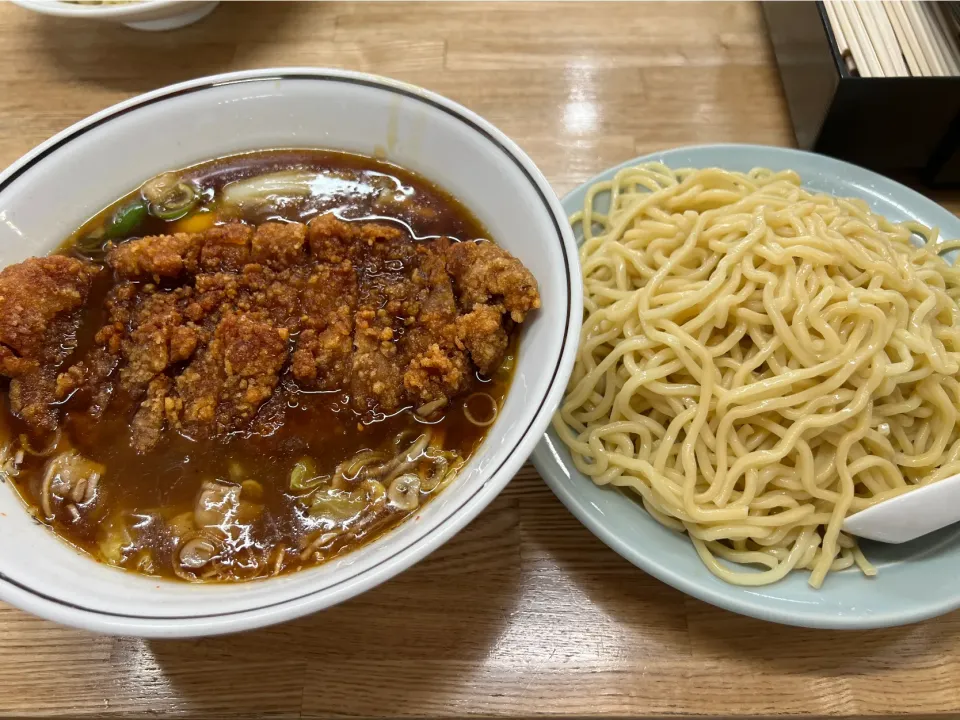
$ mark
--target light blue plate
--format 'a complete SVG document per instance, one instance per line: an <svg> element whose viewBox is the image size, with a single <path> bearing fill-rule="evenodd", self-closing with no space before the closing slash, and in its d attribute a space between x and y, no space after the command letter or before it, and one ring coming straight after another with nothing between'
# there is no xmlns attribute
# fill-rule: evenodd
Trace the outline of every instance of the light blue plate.
<svg viewBox="0 0 960 720"><path fill-rule="evenodd" d="M884 627L910 623L943 614L960 606L960 526L954 526L900 546L862 542L863 552L878 568L878 576L869 579L855 569L829 574L820 590L814 590L807 584L808 572L796 572L774 585L756 588L735 587L718 579L704 567L686 536L663 527L643 510L640 504L614 489L599 487L575 469L567 449L551 428L531 456L542 477L571 512L606 544L640 569L688 594L728 610L774 622L800 626L844 629ZM895 221L913 219L929 226L938 226L946 239L960 238L960 221L948 211L914 191L870 171L825 156L789 149L747 145L713 145L674 149L636 159L600 174L562 199L568 214L581 208L587 188L595 182L610 179L618 169L643 162L660 161L672 167L717 167L744 172L756 167L796 170L809 189L864 199L878 212Z"/></svg>

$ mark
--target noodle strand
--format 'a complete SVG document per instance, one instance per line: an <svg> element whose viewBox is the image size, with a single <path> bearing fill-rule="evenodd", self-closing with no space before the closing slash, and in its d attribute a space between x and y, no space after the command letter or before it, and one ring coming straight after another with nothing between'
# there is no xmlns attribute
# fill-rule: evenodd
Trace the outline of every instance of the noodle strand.
<svg viewBox="0 0 960 720"><path fill-rule="evenodd" d="M584 285L584 317L577 363L553 426L572 454L575 466L597 484L632 490L655 519L672 529L686 532L703 562L717 576L731 583L754 586L776 582L795 569L810 570L809 583L819 588L828 573L855 566L868 576L877 572L841 526L847 514L960 471L960 272L940 256L960 247L960 241L940 242L939 233L914 222L895 224L874 213L861 200L837 198L804 190L796 173L757 169L748 173L670 168L653 162L619 171L612 180L593 185L571 223L584 234L580 254Z"/></svg>

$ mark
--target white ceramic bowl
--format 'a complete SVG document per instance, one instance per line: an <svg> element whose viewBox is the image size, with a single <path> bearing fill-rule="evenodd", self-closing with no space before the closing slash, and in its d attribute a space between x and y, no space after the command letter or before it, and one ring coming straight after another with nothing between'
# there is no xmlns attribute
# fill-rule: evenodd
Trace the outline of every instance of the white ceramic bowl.
<svg viewBox="0 0 960 720"><path fill-rule="evenodd" d="M501 132L470 111L442 97L402 83L358 73L312 69L272 69L215 76L175 85L120 103L73 126L38 147L0 175L0 267L51 250L75 228L101 208L158 172L237 152L283 147L330 148L370 154L377 153L438 183L472 210L500 243L529 266L539 283L543 306L523 327L516 375L497 422L460 476L417 516L370 544L320 567L268 580L236 584L195 585L152 579L104 566L75 551L46 528L31 521L9 484L0 484L0 599L41 616L74 626L116 634L173 637L231 632L286 620L331 606L388 579L430 553L478 514L514 476L542 435L560 399L572 367L580 323L582 298L576 246L564 212L547 182L528 157Z"/></svg>
<svg viewBox="0 0 960 720"><path fill-rule="evenodd" d="M154 31L170 30L186 26L198 21L209 14L219 3L215 0L140 0L133 2L100 5L69 3L62 0L12 0L15 4L38 13L61 17L90 19L121 23L137 30Z"/></svg>

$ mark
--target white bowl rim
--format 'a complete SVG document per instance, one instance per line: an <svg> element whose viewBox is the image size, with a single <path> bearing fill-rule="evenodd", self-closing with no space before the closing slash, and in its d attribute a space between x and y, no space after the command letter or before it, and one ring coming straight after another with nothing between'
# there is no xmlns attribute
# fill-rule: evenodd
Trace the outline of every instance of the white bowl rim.
<svg viewBox="0 0 960 720"><path fill-rule="evenodd" d="M14 4L41 14L60 17L114 19L129 19L133 20L147 12L180 5L191 5L196 3L191 0L141 0L120 5L72 5L60 0L10 0Z"/></svg>
<svg viewBox="0 0 960 720"><path fill-rule="evenodd" d="M31 167L83 133L137 109L183 95L230 84L293 80L313 80L348 83L384 90L417 100L458 119L499 149L518 167L542 201L555 230L563 258L567 304L560 351L545 395L499 468L483 472L488 477L429 534L418 536L380 563L327 586L285 600L231 612L173 616L117 613L84 607L27 586L0 573L0 599L32 613L63 624L109 634L148 637L186 637L227 633L275 624L327 608L359 594L395 576L438 548L475 518L512 479L536 447L560 401L573 366L581 320L582 295L577 246L564 209L545 177L525 152L496 127L472 111L446 97L408 83L367 73L328 68L277 67L217 74L170 85L123 101L85 118L43 142L0 173L0 194Z"/></svg>

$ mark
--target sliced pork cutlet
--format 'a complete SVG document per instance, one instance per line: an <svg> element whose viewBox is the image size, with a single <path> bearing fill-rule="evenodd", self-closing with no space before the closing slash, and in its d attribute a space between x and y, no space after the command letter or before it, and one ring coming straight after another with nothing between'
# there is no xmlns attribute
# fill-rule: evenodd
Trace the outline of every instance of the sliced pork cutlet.
<svg viewBox="0 0 960 720"><path fill-rule="evenodd" d="M458 344L470 354L471 359L483 375L491 376L501 364L509 342L509 334L514 324L523 322L527 313L540 307L540 298L535 278L522 263L505 250L489 241L452 243L446 250L446 268L452 278L461 314L456 321Z"/></svg>
<svg viewBox="0 0 960 720"><path fill-rule="evenodd" d="M288 358L289 330L273 325L263 313L239 314L227 313L219 323L211 339L176 379L177 396L165 401L168 421L190 437L203 438L218 436L243 429L254 417L258 409L272 394L278 383L280 373Z"/></svg>
<svg viewBox="0 0 960 720"><path fill-rule="evenodd" d="M138 284L124 280L110 289L104 302L105 319L103 325L97 329L93 339L94 345L86 356L57 376L55 393L58 401L63 402L69 400L70 404L86 403L87 411L94 418L101 417L112 399L116 379L114 374L122 358L124 340L128 339L130 325L137 299Z"/></svg>
<svg viewBox="0 0 960 720"><path fill-rule="evenodd" d="M457 308L450 279L445 268L445 254L449 244L447 240L442 239L417 245L417 267L411 272L411 280L417 290L417 316L400 340L401 354L408 362L403 376L404 388L410 399L417 406L431 402L448 400L465 389L469 384L471 377L470 363L462 347L458 345L457 328Z"/></svg>
<svg viewBox="0 0 960 720"><path fill-rule="evenodd" d="M535 278L523 264L506 250L487 240L451 244L447 252L447 269L451 276L462 312L470 312L476 304L499 305L518 323L523 322L527 313L540 307L540 298Z"/></svg>
<svg viewBox="0 0 960 720"><path fill-rule="evenodd" d="M311 220L307 227L307 235L311 254L318 262L337 265L348 259L356 266L361 265L372 250L378 245L411 241L405 232L396 226L385 223L341 220L331 213L327 213Z"/></svg>
<svg viewBox="0 0 960 720"><path fill-rule="evenodd" d="M251 261L251 247L254 229L241 223L229 223L197 233L178 233L170 235L147 236L124 242L110 250L106 261L120 279L151 281L157 282L187 277L201 272L238 271Z"/></svg>
<svg viewBox="0 0 960 720"><path fill-rule="evenodd" d="M199 265L201 272L240 272L244 266L251 262L251 243L254 236L254 228L240 223L232 223L213 227L202 233L202 247L200 252Z"/></svg>
<svg viewBox="0 0 960 720"><path fill-rule="evenodd" d="M193 288L186 286L167 291L149 284L140 289L137 303L133 311L127 338L122 343L124 364L120 371L120 386L133 399L139 399L150 382L173 365L184 362L192 356L201 340L202 331L187 315L187 308L194 300Z"/></svg>
<svg viewBox="0 0 960 720"><path fill-rule="evenodd" d="M418 264L416 245L403 233L385 235L361 230L355 232L359 240L357 248L359 292L355 324L350 390L353 406L359 412L390 413L400 409L406 402L403 374L407 363L397 342L415 322L419 312L420 289L411 277Z"/></svg>
<svg viewBox="0 0 960 720"><path fill-rule="evenodd" d="M0 373L11 378L9 395L12 411L34 431L53 431L58 421L55 395L57 370L72 350L80 320L80 311L100 270L87 262L62 256L29 259L0 271Z"/></svg>
<svg viewBox="0 0 960 720"><path fill-rule="evenodd" d="M348 260L335 265L322 263L315 266L306 282L301 299L302 315L300 319L300 333L292 360L292 374L297 381L307 388L323 390L345 389L350 381L354 344L354 315L357 309L358 295L358 274Z"/></svg>
<svg viewBox="0 0 960 720"><path fill-rule="evenodd" d="M162 279L172 279L197 273L199 265L200 252L203 244L203 233L179 233L171 235L149 236L124 242L110 250L106 259L118 278L129 280L151 280L158 282Z"/></svg>
<svg viewBox="0 0 960 720"><path fill-rule="evenodd" d="M262 265L272 270L279 271L302 265L306 257L306 225L299 223L266 222L256 227L251 241L250 262Z"/></svg>

